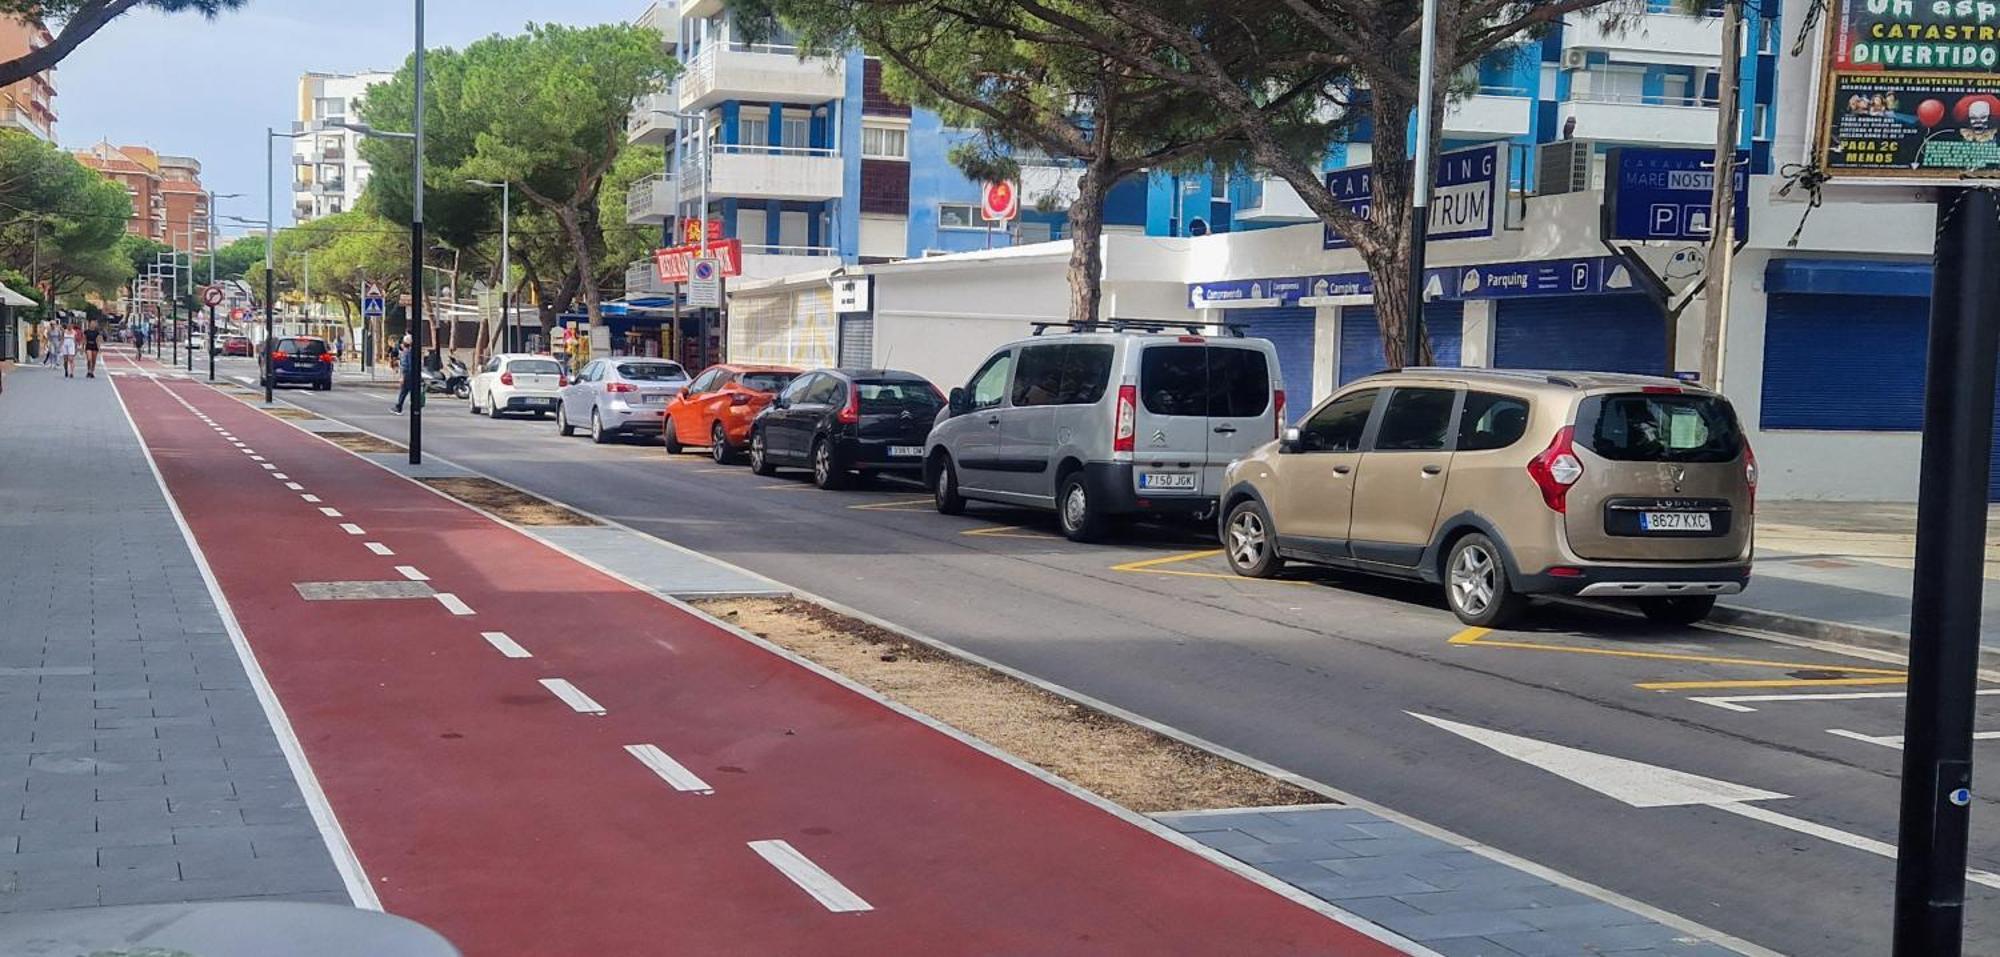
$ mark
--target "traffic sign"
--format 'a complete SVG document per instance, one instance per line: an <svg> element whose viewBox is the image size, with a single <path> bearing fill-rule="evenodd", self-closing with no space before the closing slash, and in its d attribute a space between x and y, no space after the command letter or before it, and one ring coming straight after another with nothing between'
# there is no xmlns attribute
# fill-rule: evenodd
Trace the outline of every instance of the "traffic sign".
<svg viewBox="0 0 2000 957"><path fill-rule="evenodd" d="M688 305L700 308L718 308L722 305L721 282L721 266L717 258L697 258L691 267L686 300Z"/></svg>
<svg viewBox="0 0 2000 957"><path fill-rule="evenodd" d="M202 300L209 308L218 306L224 301L224 290L218 285L211 285L204 288L202 295Z"/></svg>
<svg viewBox="0 0 2000 957"><path fill-rule="evenodd" d="M687 283L693 262L702 255L700 245L687 245L656 250L654 255L659 280L664 283ZM742 273L742 245L740 239L731 238L718 243L711 242L706 255L719 261L722 276L736 276Z"/></svg>
<svg viewBox="0 0 2000 957"><path fill-rule="evenodd" d="M1018 191L1015 185L1009 181L986 182L982 194L982 215L987 221L1006 222L1015 218L1019 211Z"/></svg>
<svg viewBox="0 0 2000 957"><path fill-rule="evenodd" d="M382 318L386 313L384 293L380 284L372 281L364 283L363 302L363 313L366 318Z"/></svg>

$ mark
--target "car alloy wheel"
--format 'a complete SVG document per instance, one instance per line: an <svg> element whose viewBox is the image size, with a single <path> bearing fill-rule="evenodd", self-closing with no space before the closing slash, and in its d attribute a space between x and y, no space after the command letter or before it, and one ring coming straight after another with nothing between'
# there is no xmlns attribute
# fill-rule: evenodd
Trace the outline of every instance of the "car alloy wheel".
<svg viewBox="0 0 2000 957"><path fill-rule="evenodd" d="M730 452L725 431L721 423L717 422L712 427L710 448L712 460L719 464L728 464L730 457Z"/></svg>
<svg viewBox="0 0 2000 957"><path fill-rule="evenodd" d="M1453 604L1467 616L1476 618L1485 615L1495 600L1498 583L1497 564L1492 555L1481 545L1473 544L1462 548L1452 562L1449 574L1449 586Z"/></svg>
<svg viewBox="0 0 2000 957"><path fill-rule="evenodd" d="M831 440L822 438L814 443L812 459L815 484L822 489L837 490L845 487L847 475L835 460L835 451Z"/></svg>
<svg viewBox="0 0 2000 957"><path fill-rule="evenodd" d="M605 433L599 410L592 409L589 433L592 442L598 444L604 444L609 440L609 436Z"/></svg>
<svg viewBox="0 0 2000 957"><path fill-rule="evenodd" d="M1261 563L1269 546L1268 534L1262 519L1254 509L1242 509L1230 520L1227 544L1231 561L1240 568L1255 567Z"/></svg>
<svg viewBox="0 0 2000 957"><path fill-rule="evenodd" d="M766 476L774 474L775 470L768 459L765 434L760 428L752 432L749 451L750 467L755 474Z"/></svg>

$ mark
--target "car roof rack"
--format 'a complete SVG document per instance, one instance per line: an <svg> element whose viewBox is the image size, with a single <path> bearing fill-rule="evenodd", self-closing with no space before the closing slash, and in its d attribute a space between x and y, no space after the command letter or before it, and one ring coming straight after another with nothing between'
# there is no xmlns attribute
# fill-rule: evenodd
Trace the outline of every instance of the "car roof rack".
<svg viewBox="0 0 2000 957"><path fill-rule="evenodd" d="M1549 384L1573 389L1580 388L1577 382L1569 377L1531 370L1428 366L1408 366L1401 369L1381 369L1369 375L1387 375L1407 373L1421 373L1498 378L1508 378L1532 381L1543 381Z"/></svg>
<svg viewBox="0 0 2000 957"><path fill-rule="evenodd" d="M1192 335L1206 335L1211 327L1222 329L1224 335L1240 338L1246 336L1242 324L1230 323L1205 323L1193 321L1112 318L1089 321L1044 321L1032 323L1033 335L1040 336L1050 329L1059 328L1072 333L1111 332L1117 333L1130 332L1160 333L1183 332Z"/></svg>

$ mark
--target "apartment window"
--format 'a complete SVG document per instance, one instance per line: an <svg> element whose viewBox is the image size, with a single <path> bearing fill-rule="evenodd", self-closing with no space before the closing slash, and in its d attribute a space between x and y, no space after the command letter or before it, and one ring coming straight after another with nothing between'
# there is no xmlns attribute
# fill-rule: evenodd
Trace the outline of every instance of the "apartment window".
<svg viewBox="0 0 2000 957"><path fill-rule="evenodd" d="M739 119L737 143L743 145L764 146L769 144L769 124L767 118L754 118L744 117Z"/></svg>
<svg viewBox="0 0 2000 957"><path fill-rule="evenodd" d="M946 203L939 206L939 227L947 229L984 229L994 224L982 217L979 206L975 204Z"/></svg>
<svg viewBox="0 0 2000 957"><path fill-rule="evenodd" d="M863 158L901 160L908 160L907 129L899 126L879 126L863 125L861 148Z"/></svg>
<svg viewBox="0 0 2000 957"><path fill-rule="evenodd" d="M346 101L342 98L321 97L314 100L315 119L324 120L345 118L346 112Z"/></svg>
<svg viewBox="0 0 2000 957"><path fill-rule="evenodd" d="M810 145L810 119L805 116L785 115L782 120L780 145L787 148L804 149Z"/></svg>

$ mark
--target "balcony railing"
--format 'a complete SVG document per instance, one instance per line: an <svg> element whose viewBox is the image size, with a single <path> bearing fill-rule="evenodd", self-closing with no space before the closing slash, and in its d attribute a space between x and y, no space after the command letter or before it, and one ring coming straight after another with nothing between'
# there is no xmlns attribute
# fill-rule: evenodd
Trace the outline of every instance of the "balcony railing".
<svg viewBox="0 0 2000 957"><path fill-rule="evenodd" d="M672 114L679 109L679 98L670 92L661 92L643 96L636 101L626 123L627 141L632 144L658 145L665 142L673 135L676 119Z"/></svg>
<svg viewBox="0 0 2000 957"><path fill-rule="evenodd" d="M712 195L809 201L833 198L842 195L842 161L838 151L828 148L717 144L704 162L699 152L693 154L688 171L688 192L696 192L704 178Z"/></svg>
<svg viewBox="0 0 2000 957"><path fill-rule="evenodd" d="M756 245L744 244L743 249L743 277L756 279L773 278L830 267L840 262L838 249L830 246Z"/></svg>
<svg viewBox="0 0 2000 957"><path fill-rule="evenodd" d="M628 265L625 278L626 296L656 295L668 292L668 287L659 281L656 263L650 259L641 259Z"/></svg>
<svg viewBox="0 0 2000 957"><path fill-rule="evenodd" d="M674 214L677 198L674 179L664 174L656 174L633 183L628 191L627 222L633 224L659 225Z"/></svg>
<svg viewBox="0 0 2000 957"><path fill-rule="evenodd" d="M782 45L711 42L688 61L679 87L679 109L695 111L725 100L737 99L770 102L816 104L841 98L845 92L845 69L843 60L819 58L801 59L798 47Z"/></svg>

